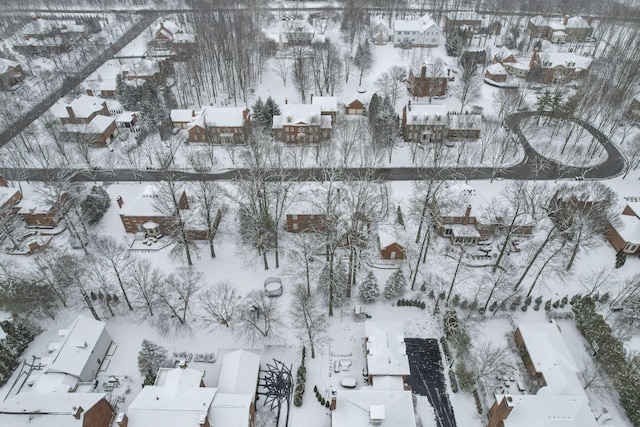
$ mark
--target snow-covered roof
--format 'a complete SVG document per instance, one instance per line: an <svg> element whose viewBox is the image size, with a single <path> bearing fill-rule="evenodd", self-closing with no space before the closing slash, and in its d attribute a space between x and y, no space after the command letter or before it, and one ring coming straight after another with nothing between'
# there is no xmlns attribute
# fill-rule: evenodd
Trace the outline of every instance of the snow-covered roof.
<svg viewBox="0 0 640 427"><path fill-rule="evenodd" d="M313 34L315 31L314 27L308 22L306 20L298 19L293 20L286 20L282 21L283 32L293 32L297 33L301 32Z"/></svg>
<svg viewBox="0 0 640 427"><path fill-rule="evenodd" d="M379 240L381 249L387 248L389 246L395 243L398 244L398 240L393 234L386 230L379 228L378 233Z"/></svg>
<svg viewBox="0 0 640 427"><path fill-rule="evenodd" d="M107 396L103 393L19 393L0 404L0 424L4 426L19 427L25 426L32 427L82 427L84 423L84 414ZM82 408L83 412L77 420L74 416L78 408Z"/></svg>
<svg viewBox="0 0 640 427"><path fill-rule="evenodd" d="M4 58L0 58L0 74L3 74L20 65L18 62L12 61Z"/></svg>
<svg viewBox="0 0 640 427"><path fill-rule="evenodd" d="M567 20L566 28L590 28L590 26L587 22L586 20L579 16L575 16L570 18Z"/></svg>
<svg viewBox="0 0 640 427"><path fill-rule="evenodd" d="M47 368L48 372L56 372L70 374L79 377L92 356L100 340L111 340L106 330L106 323L83 316L79 316L73 323L68 330L57 353Z"/></svg>
<svg viewBox="0 0 640 427"><path fill-rule="evenodd" d="M114 120L118 123L131 123L137 115L137 112L125 111Z"/></svg>
<svg viewBox="0 0 640 427"><path fill-rule="evenodd" d="M636 244L640 244L640 201L636 198L625 198L623 201L623 206L626 211L626 207L633 212L633 215L629 214L624 214L619 216L619 220L615 226L616 230L622 239L629 243Z"/></svg>
<svg viewBox="0 0 640 427"><path fill-rule="evenodd" d="M588 399L583 396L551 396L529 395L498 395L499 401L506 397L509 406L513 408L504 422L504 427L595 427L599 425L595 419L589 407Z"/></svg>
<svg viewBox="0 0 640 427"><path fill-rule="evenodd" d="M436 104L428 104L412 103L407 109L407 125L445 125L447 117L447 109L446 105Z"/></svg>
<svg viewBox="0 0 640 427"><path fill-rule="evenodd" d="M486 69L486 71L493 75L508 75L503 65L499 63L494 63L496 64L489 65Z"/></svg>
<svg viewBox="0 0 640 427"><path fill-rule="evenodd" d="M425 15L416 20L411 20L407 19L403 20L394 20L394 31L408 31L423 32L432 29L440 29L430 15L426 14Z"/></svg>
<svg viewBox="0 0 640 427"><path fill-rule="evenodd" d="M195 34L186 33L184 34L178 34L174 35L173 43L195 43Z"/></svg>
<svg viewBox="0 0 640 427"><path fill-rule="evenodd" d="M559 31L554 31L552 34L552 36L557 37L565 37L568 35L563 31L557 30Z"/></svg>
<svg viewBox="0 0 640 427"><path fill-rule="evenodd" d="M176 34L182 31L180 27L172 21L167 20L157 26L154 32L155 36L162 35L167 38L172 38Z"/></svg>
<svg viewBox="0 0 640 427"><path fill-rule="evenodd" d="M401 390L386 391L361 389L349 391L338 390L336 398L336 409L331 412L331 427L344 427L369 426L378 421L375 425L399 427L416 427L412 396L412 392Z"/></svg>
<svg viewBox="0 0 640 427"><path fill-rule="evenodd" d="M1 187L0 185L0 208L4 207L4 206L10 199L16 195L16 193L19 193L19 190L15 188L7 187Z"/></svg>
<svg viewBox="0 0 640 427"><path fill-rule="evenodd" d="M273 116L273 128L281 128L285 125L305 125L309 126L318 125L323 125L321 118L321 106L318 104L285 104L280 106L281 114ZM329 128L331 122L329 117Z"/></svg>
<svg viewBox="0 0 640 427"><path fill-rule="evenodd" d="M548 68L563 67L574 67L577 69L589 69L593 59L588 57L578 55L574 53L564 52L541 52L540 57L541 65Z"/></svg>
<svg viewBox="0 0 640 427"><path fill-rule="evenodd" d="M513 54L506 46L502 46L494 52L494 56L498 61L502 61L507 58Z"/></svg>
<svg viewBox="0 0 640 427"><path fill-rule="evenodd" d="M466 183L457 181L446 185L445 193L440 206L440 216L464 216L468 206L471 206L471 216L477 216L477 212L480 212L482 208L488 205L487 198L480 191Z"/></svg>
<svg viewBox="0 0 640 427"><path fill-rule="evenodd" d="M313 96L311 104L316 105L320 105L322 112L337 112L337 97L329 96Z"/></svg>
<svg viewBox="0 0 640 427"><path fill-rule="evenodd" d="M471 224L450 224L446 226L451 229L452 233L451 233L454 238L459 238L457 237L466 238L480 238L481 236L475 226Z"/></svg>
<svg viewBox="0 0 640 427"><path fill-rule="evenodd" d="M225 355L223 361L218 386L219 393L240 394L250 394L255 393L257 385L260 363L260 355L244 350L236 350Z"/></svg>
<svg viewBox="0 0 640 427"><path fill-rule="evenodd" d="M99 112L104 108L105 101L104 99L82 94L69 103L68 104L63 100L58 101L52 108L52 112L60 118L70 118L66 107L70 106L76 118L87 118L93 114Z"/></svg>
<svg viewBox="0 0 640 427"><path fill-rule="evenodd" d="M198 426L200 421L206 417L217 392L216 388L199 386L205 372L187 368L160 369L155 386L145 386L127 409L128 427L144 427L148 426L161 427L190 426Z"/></svg>
<svg viewBox="0 0 640 427"><path fill-rule="evenodd" d="M388 20L384 16L378 15L372 17L370 21L370 25L371 29L386 30L388 33L389 29Z"/></svg>
<svg viewBox="0 0 640 427"><path fill-rule="evenodd" d="M19 209L18 214L45 214L49 213L52 208L52 204L41 199L42 198L24 198L20 201L18 205Z"/></svg>
<svg viewBox="0 0 640 427"><path fill-rule="evenodd" d="M65 124L64 129L69 132L73 132L89 134L101 134L107 130L115 121L115 119L111 117L101 115L97 115L87 124Z"/></svg>
<svg viewBox="0 0 640 427"><path fill-rule="evenodd" d="M208 413L211 427L247 427L249 424L251 406L255 393L245 394L230 394L217 392L215 396Z"/></svg>
<svg viewBox="0 0 640 427"><path fill-rule="evenodd" d="M456 114L448 116L449 122L448 129L457 130L480 130L482 123L482 115L468 114L459 115ZM501 65L499 64L493 64L496 65Z"/></svg>
<svg viewBox="0 0 640 427"><path fill-rule="evenodd" d="M402 322L398 321L365 321L365 328L367 355L367 364L368 374L373 376L382 375L410 375L408 359L406 355L406 347L404 341L404 333Z"/></svg>
<svg viewBox="0 0 640 427"><path fill-rule="evenodd" d="M549 21L547 19L540 15L536 15L538 16L533 17L529 22L536 26L544 26L548 25Z"/></svg>
<svg viewBox="0 0 640 427"><path fill-rule="evenodd" d="M170 116L171 120L175 123L188 122L194 121L197 117L199 113L192 109L175 109L170 111Z"/></svg>
<svg viewBox="0 0 640 427"><path fill-rule="evenodd" d="M243 127L245 124L245 113L246 107L214 107L208 106L203 108L203 111L199 114L193 125L197 125L201 127Z"/></svg>

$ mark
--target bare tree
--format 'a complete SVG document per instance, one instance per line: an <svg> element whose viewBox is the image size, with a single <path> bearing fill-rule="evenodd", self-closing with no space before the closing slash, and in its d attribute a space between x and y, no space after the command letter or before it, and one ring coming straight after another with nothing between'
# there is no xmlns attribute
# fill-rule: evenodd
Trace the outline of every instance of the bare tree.
<svg viewBox="0 0 640 427"><path fill-rule="evenodd" d="M230 327L232 322L236 319L239 309L239 296L235 288L227 281L217 282L212 288L206 290L203 295L201 301L201 309L204 313L203 320L206 324L215 327L219 325Z"/></svg>
<svg viewBox="0 0 640 427"><path fill-rule="evenodd" d="M282 81L285 88L287 84L287 80L290 70L290 59L285 56L277 56L272 59L272 70L280 77Z"/></svg>
<svg viewBox="0 0 640 427"><path fill-rule="evenodd" d="M292 62L293 62L291 70L294 83L300 95L301 100L304 104L312 84L312 79L313 71L311 68L311 62L309 61L310 53L307 47L301 46L295 46L291 48Z"/></svg>
<svg viewBox="0 0 640 427"><path fill-rule="evenodd" d="M460 114L464 113L464 108L471 102L479 98L480 94L481 94L482 80L480 76L477 72L477 66L469 62L464 62L457 82L452 91L454 96L458 98L461 104Z"/></svg>
<svg viewBox="0 0 640 427"><path fill-rule="evenodd" d="M237 324L237 330L242 337L253 344L260 341L273 341L278 339L280 328L283 327L281 316L278 306L275 299L268 297L261 290L255 290L248 293L242 304Z"/></svg>
<svg viewBox="0 0 640 427"><path fill-rule="evenodd" d="M176 273L172 274L159 284L156 293L159 301L168 314L167 317L174 318L183 326L188 323L188 315L192 300L198 294L202 279L202 274L192 269L181 267L177 269Z"/></svg>
<svg viewBox="0 0 640 427"><path fill-rule="evenodd" d="M464 390L472 390L478 382L488 379L504 372L515 369L510 350L507 346L501 347L496 346L489 341L484 341L473 347L470 351L463 359L464 363L459 362L456 371L460 386Z"/></svg>
<svg viewBox="0 0 640 427"><path fill-rule="evenodd" d="M389 97L393 105L395 106L397 98L401 91L406 85L407 79L407 73L405 68L397 65L394 65L382 74L376 81L376 85L378 90L383 93L383 97Z"/></svg>
<svg viewBox="0 0 640 427"><path fill-rule="evenodd" d="M290 310L292 325L297 331L302 342L309 346L311 353L311 358L315 358L315 352L316 344L325 338L325 334L327 330L327 319L320 307L320 302L316 294L311 294L303 283L299 282L294 284L293 293L293 299Z"/></svg>
<svg viewBox="0 0 640 427"><path fill-rule="evenodd" d="M310 230L309 232L297 233L292 236L290 249L287 253L287 256L292 266L296 266L293 273L296 277L299 273L299 266L303 264L305 272L305 280L307 288L307 292L310 294L311 290L310 269L313 256L321 245L319 240L316 234L316 230Z"/></svg>
<svg viewBox="0 0 640 427"><path fill-rule="evenodd" d="M597 362L590 358L584 357L583 360L583 368L577 373L584 390L591 390L602 396L609 396L612 389L612 385L605 373L597 364Z"/></svg>
<svg viewBox="0 0 640 427"><path fill-rule="evenodd" d="M157 302L157 294L158 288L165 279L161 273L149 260L136 258L133 261L130 272L130 282L133 293L137 299L143 301L150 316L154 316L154 308Z"/></svg>
<svg viewBox="0 0 640 427"><path fill-rule="evenodd" d="M623 178L626 178L631 171L637 169L640 165L640 133L636 133L633 138L621 147L622 151L625 155L627 157L627 161Z"/></svg>
<svg viewBox="0 0 640 427"><path fill-rule="evenodd" d="M98 263L105 265L108 269L112 269L125 300L129 310L133 309L126 290L127 285L126 278L128 277L129 261L129 257L127 252L127 248L123 243L119 242L114 238L109 236L104 236L96 239L93 247L94 251L94 257Z"/></svg>
<svg viewBox="0 0 640 427"><path fill-rule="evenodd" d="M614 284L619 282L615 268L604 266L598 267L600 268L593 269L579 275L579 282L585 291L589 297L595 293L603 294L613 288Z"/></svg>

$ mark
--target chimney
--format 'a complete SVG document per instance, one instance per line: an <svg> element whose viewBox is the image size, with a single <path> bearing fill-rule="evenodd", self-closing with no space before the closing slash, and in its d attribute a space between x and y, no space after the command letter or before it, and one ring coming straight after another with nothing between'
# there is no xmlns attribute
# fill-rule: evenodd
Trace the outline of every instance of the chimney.
<svg viewBox="0 0 640 427"><path fill-rule="evenodd" d="M71 106L72 105L66 105L65 108L69 117L70 121L72 121L75 119L75 115L73 110Z"/></svg>
<svg viewBox="0 0 640 427"><path fill-rule="evenodd" d="M334 389L332 389L331 393L331 397L330 410L332 410L332 411L336 409L337 401L337 391Z"/></svg>
<svg viewBox="0 0 640 427"><path fill-rule="evenodd" d="M93 90L90 88L86 88L86 94L89 96L94 96Z"/></svg>
<svg viewBox="0 0 640 427"><path fill-rule="evenodd" d="M310 102L312 105L313 101L313 96L315 95L311 94L310 97Z"/></svg>
<svg viewBox="0 0 640 427"><path fill-rule="evenodd" d="M568 23L569 17L570 19L569 15L565 15L563 20L563 24L565 27Z"/></svg>
<svg viewBox="0 0 640 427"><path fill-rule="evenodd" d="M244 108L242 114L243 112L243 119L245 120L249 119L250 115L250 112L248 108Z"/></svg>
<svg viewBox="0 0 640 427"><path fill-rule="evenodd" d="M198 426L201 427L210 427L210 423L209 423L207 414L206 413L202 413L200 417Z"/></svg>
<svg viewBox="0 0 640 427"><path fill-rule="evenodd" d="M465 220L464 224L468 224L469 222L470 215L472 207L470 204L468 205L467 206L465 212Z"/></svg>
<svg viewBox="0 0 640 427"><path fill-rule="evenodd" d="M288 100L289 99L285 98L284 103L287 104L288 104Z"/></svg>
<svg viewBox="0 0 640 427"><path fill-rule="evenodd" d="M421 72L420 75L421 79L425 79L426 77L426 64L423 64L421 68Z"/></svg>
<svg viewBox="0 0 640 427"><path fill-rule="evenodd" d="M539 62L539 52L537 48L535 48L533 53L529 64L529 69L534 68L535 64Z"/></svg>
<svg viewBox="0 0 640 427"><path fill-rule="evenodd" d="M74 418L78 420L81 419L81 415L84 411L82 407L80 406L76 406L72 407L72 414Z"/></svg>
<svg viewBox="0 0 640 427"><path fill-rule="evenodd" d="M185 369L187 368L187 364L186 360L180 360L179 363L179 368L181 369Z"/></svg>
<svg viewBox="0 0 640 427"><path fill-rule="evenodd" d="M128 423L128 419L127 415L123 412L119 412L116 419L116 424L120 427L127 427Z"/></svg>
<svg viewBox="0 0 640 427"><path fill-rule="evenodd" d="M0 187L8 187L8 184L5 178L1 175L0 176Z"/></svg>
<svg viewBox="0 0 640 427"><path fill-rule="evenodd" d="M117 196L116 201L120 209L121 207L122 209L122 207L124 203L124 202L121 196Z"/></svg>
<svg viewBox="0 0 640 427"><path fill-rule="evenodd" d="M591 25L593 20L593 17L589 15L590 16L588 16L584 18L588 25Z"/></svg>
<svg viewBox="0 0 640 427"><path fill-rule="evenodd" d="M451 71L451 69L447 69L447 77L450 77Z"/></svg>

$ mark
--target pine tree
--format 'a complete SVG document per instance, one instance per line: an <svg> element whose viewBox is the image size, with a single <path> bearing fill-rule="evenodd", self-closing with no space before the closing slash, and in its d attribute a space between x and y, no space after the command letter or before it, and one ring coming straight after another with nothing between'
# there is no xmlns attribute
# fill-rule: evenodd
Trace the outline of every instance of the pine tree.
<svg viewBox="0 0 640 427"><path fill-rule="evenodd" d="M154 383L156 374L161 367L165 367L169 365L168 353L165 348L145 339L142 341L142 347L138 355L138 366L141 374L145 376L145 384L148 384L147 378L152 385Z"/></svg>
<svg viewBox="0 0 640 427"><path fill-rule="evenodd" d="M369 272L362 283L360 284L359 291L359 296L362 301L366 303L373 303L378 299L380 295L380 291L377 279L373 273L374 272Z"/></svg>
<svg viewBox="0 0 640 427"><path fill-rule="evenodd" d="M83 216L89 224L94 224L99 221L110 206L110 196L102 186L93 186L90 192L81 204L81 211Z"/></svg>
<svg viewBox="0 0 640 427"><path fill-rule="evenodd" d="M386 283L384 291L384 295L385 299L392 299L400 296L404 294L406 290L407 286L407 282L405 277L400 269L399 269L391 275Z"/></svg>
<svg viewBox="0 0 640 427"><path fill-rule="evenodd" d="M255 123L264 125L263 121L264 117L264 111L265 105L261 97L259 97L252 106L252 114L251 112L252 119Z"/></svg>
<svg viewBox="0 0 640 427"><path fill-rule="evenodd" d="M278 105L270 95L266 101L264 105L264 110L263 110L265 118L267 129L271 129L273 121L273 115L280 115L281 111Z"/></svg>
<svg viewBox="0 0 640 427"><path fill-rule="evenodd" d="M339 305L345 296L347 287L347 276L345 267L341 263L337 263L334 268L333 275L333 305ZM323 294L328 302L329 294L329 267L326 263L320 274L318 281L318 288Z"/></svg>

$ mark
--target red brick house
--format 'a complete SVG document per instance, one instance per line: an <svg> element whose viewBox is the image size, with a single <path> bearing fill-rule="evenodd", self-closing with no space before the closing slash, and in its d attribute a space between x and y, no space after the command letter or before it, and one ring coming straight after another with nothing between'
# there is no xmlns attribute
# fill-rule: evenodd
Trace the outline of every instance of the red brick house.
<svg viewBox="0 0 640 427"><path fill-rule="evenodd" d="M439 96L445 96L450 74L450 69L446 72L439 70L432 70L437 67L430 64L422 64L419 74L412 69L409 70L409 75L407 81L407 86L408 90L413 96L417 97L430 96L428 97ZM430 71L428 74L428 67Z"/></svg>
<svg viewBox="0 0 640 427"><path fill-rule="evenodd" d="M486 68L484 78L497 83L502 83L506 82L508 75L507 71L505 69L502 64L498 63L494 63Z"/></svg>
<svg viewBox="0 0 640 427"><path fill-rule="evenodd" d="M403 112L401 124L401 128L405 141L412 142L442 142L446 136L447 130L448 111L446 105L432 104L419 104L410 102L403 108Z"/></svg>
<svg viewBox="0 0 640 427"><path fill-rule="evenodd" d="M285 104L280 106L281 114L273 116L273 123L272 128L274 139L287 143L316 143L330 139L332 134L332 121L330 116L322 115L322 110L320 105L316 104L289 104L285 99Z"/></svg>
<svg viewBox="0 0 640 427"><path fill-rule="evenodd" d="M626 203L621 213L619 223L615 225L610 224L605 236L616 252L622 250L628 254L640 254L640 198L636 197L625 198Z"/></svg>
<svg viewBox="0 0 640 427"><path fill-rule="evenodd" d="M332 96L314 96L312 93L310 97L312 105L320 105L321 109L321 115L331 117L333 123L335 123L338 109L337 104L337 98Z"/></svg>
<svg viewBox="0 0 640 427"><path fill-rule="evenodd" d="M350 103L345 105L345 114L348 115L364 115L366 112L366 106L364 103L357 99L356 99L351 102Z"/></svg>
<svg viewBox="0 0 640 427"><path fill-rule="evenodd" d="M188 127L189 142L207 142L219 144L223 144L227 143L236 144L244 143L246 136L250 129L250 110L245 107L204 107L202 110ZM185 113L183 119L188 118Z"/></svg>
<svg viewBox="0 0 640 427"><path fill-rule="evenodd" d="M19 208L18 213L23 219L27 225L27 227L36 228L52 228L57 227L63 216L63 212L64 200L59 203L49 203L41 200L33 199L22 199L18 205ZM63 199L67 198L64 194Z"/></svg>
<svg viewBox="0 0 640 427"><path fill-rule="evenodd" d="M445 22L444 29L446 34L455 29L469 29L474 32L478 32L482 23L482 19L477 13L469 11L460 11L456 12L450 12L445 15Z"/></svg>
<svg viewBox="0 0 640 427"><path fill-rule="evenodd" d="M11 87L23 81L25 77L25 74L20 64L14 61L9 60L4 58L0 58L0 87L7 88Z"/></svg>
<svg viewBox="0 0 640 427"><path fill-rule="evenodd" d="M9 187L7 182L1 174L0 176L0 214L6 212L10 210L17 210L16 206L22 199L22 193L17 189Z"/></svg>
<svg viewBox="0 0 640 427"><path fill-rule="evenodd" d="M196 39L195 34L184 33L181 27L174 23L168 20L163 22L155 29L153 39L150 41L150 45L155 48L169 50L173 51L177 57L182 58L191 54L195 51Z"/></svg>
<svg viewBox="0 0 640 427"><path fill-rule="evenodd" d="M591 18L585 19L579 16L569 17L568 15L561 19L548 19L538 15L530 20L527 26L527 31L531 37L543 38L555 43L567 41L582 42L591 37L593 30L590 24ZM561 37L561 32L565 37Z"/></svg>
<svg viewBox="0 0 640 427"><path fill-rule="evenodd" d="M198 117L200 113L195 110L189 109L176 109L170 111L170 117L174 128L184 129L188 129Z"/></svg>
<svg viewBox="0 0 640 427"><path fill-rule="evenodd" d="M576 55L575 53L559 52L539 52L535 50L530 60L529 66L530 70L527 78L529 81L548 84L553 83L566 82L583 77L588 71L592 62L592 58Z"/></svg>
<svg viewBox="0 0 640 427"><path fill-rule="evenodd" d="M448 117L447 134L447 138L452 139L469 139L474 140L479 138L482 125L482 116L474 114L450 114Z"/></svg>
<svg viewBox="0 0 640 427"><path fill-rule="evenodd" d="M61 124L89 124L97 115L110 116L109 111L105 100L91 96L85 95L80 95L68 104L58 102L54 108L54 111L60 119Z"/></svg>
<svg viewBox="0 0 640 427"><path fill-rule="evenodd" d="M494 54L493 59L493 63L517 63L518 61L510 50L504 46L500 47Z"/></svg>
<svg viewBox="0 0 640 427"><path fill-rule="evenodd" d="M112 142L114 138L118 135L119 131L115 118L97 115L88 124L68 124L64 125L61 133L64 137L69 138L75 141L95 145L106 146Z"/></svg>
<svg viewBox="0 0 640 427"><path fill-rule="evenodd" d="M287 231L294 233L303 232L308 230L315 231L323 230L325 225L325 215L321 214L286 214L286 223Z"/></svg>
<svg viewBox="0 0 640 427"><path fill-rule="evenodd" d="M383 230L378 229L378 242L379 252L382 259L392 260L395 259L405 259L405 250L404 248L393 235Z"/></svg>

